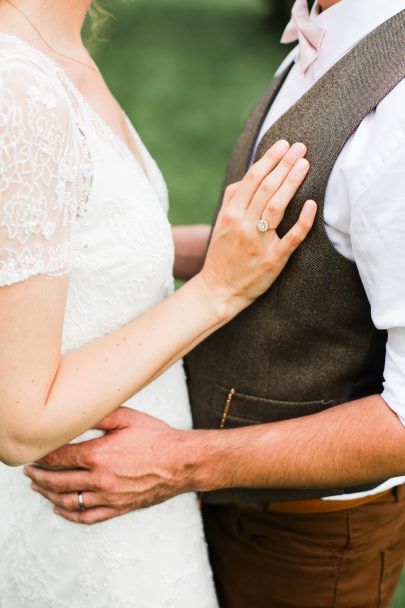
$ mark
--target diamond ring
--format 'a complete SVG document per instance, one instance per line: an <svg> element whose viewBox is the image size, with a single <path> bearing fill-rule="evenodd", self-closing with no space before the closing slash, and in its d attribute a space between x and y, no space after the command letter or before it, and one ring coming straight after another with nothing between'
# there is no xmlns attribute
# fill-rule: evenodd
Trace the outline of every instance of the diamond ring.
<svg viewBox="0 0 405 608"><path fill-rule="evenodd" d="M267 221L263 219L260 219L257 223L257 230L258 228L259 232L264 233L268 231L269 229L269 225Z"/></svg>

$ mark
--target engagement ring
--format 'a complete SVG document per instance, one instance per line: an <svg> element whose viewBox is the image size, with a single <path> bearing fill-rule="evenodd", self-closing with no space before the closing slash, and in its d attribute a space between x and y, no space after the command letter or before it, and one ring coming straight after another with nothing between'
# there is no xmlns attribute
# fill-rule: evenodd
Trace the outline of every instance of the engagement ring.
<svg viewBox="0 0 405 608"><path fill-rule="evenodd" d="M260 219L257 223L257 227L260 232L264 233L268 231L269 229L269 225L267 221L263 219Z"/></svg>

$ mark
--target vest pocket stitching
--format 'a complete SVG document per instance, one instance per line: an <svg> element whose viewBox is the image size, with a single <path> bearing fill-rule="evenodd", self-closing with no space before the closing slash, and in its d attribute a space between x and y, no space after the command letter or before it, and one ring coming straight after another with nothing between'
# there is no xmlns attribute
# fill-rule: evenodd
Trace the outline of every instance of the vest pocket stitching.
<svg viewBox="0 0 405 608"><path fill-rule="evenodd" d="M336 401L332 399L322 399L310 401L284 401L258 397L237 391L235 387L225 387L223 384L215 383L211 400L211 413L219 416L218 428L224 428L225 424L232 421L241 426L245 423L256 424L260 424L294 418L320 412L336 405ZM282 411L282 415L277 415L274 420L271 415L272 407L280 412ZM250 404L252 408L252 414L250 411ZM305 411L308 407L310 411ZM302 408L302 412L298 411Z"/></svg>
<svg viewBox="0 0 405 608"><path fill-rule="evenodd" d="M235 388L232 388L229 393L225 404L221 421L220 425L220 429L223 429L224 427L230 411L232 399L235 394L236 390Z"/></svg>

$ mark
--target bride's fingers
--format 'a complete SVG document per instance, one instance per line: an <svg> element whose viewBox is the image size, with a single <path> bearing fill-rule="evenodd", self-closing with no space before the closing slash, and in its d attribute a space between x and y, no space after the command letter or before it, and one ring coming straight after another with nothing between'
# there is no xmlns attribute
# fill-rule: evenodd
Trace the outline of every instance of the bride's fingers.
<svg viewBox="0 0 405 608"><path fill-rule="evenodd" d="M224 196L222 203L222 207L224 208L225 207L229 204L237 190L240 184L240 181L232 183L228 185L225 191Z"/></svg>
<svg viewBox="0 0 405 608"><path fill-rule="evenodd" d="M309 170L310 164L306 159L302 158L297 161L280 187L259 216L255 216L263 219L268 222L270 229L276 229L280 223L287 207L303 182Z"/></svg>
<svg viewBox="0 0 405 608"><path fill-rule="evenodd" d="M260 160L253 164L240 182L237 190L232 197L232 203L235 208L242 211L247 209L254 195L262 182L265 178L278 164L284 156L290 147L289 143L284 140L280 140L275 144L264 154Z"/></svg>
<svg viewBox="0 0 405 608"><path fill-rule="evenodd" d="M271 173L265 177L255 194L249 207L249 212L256 218L260 218L264 210L271 199L279 189L299 159L304 157L307 151L306 145L300 143L295 143L285 155Z"/></svg>
<svg viewBox="0 0 405 608"><path fill-rule="evenodd" d="M275 246L274 252L279 260L285 263L291 255L304 240L308 234L314 222L317 210L317 206L315 202L310 200L305 203L298 220L294 225Z"/></svg>

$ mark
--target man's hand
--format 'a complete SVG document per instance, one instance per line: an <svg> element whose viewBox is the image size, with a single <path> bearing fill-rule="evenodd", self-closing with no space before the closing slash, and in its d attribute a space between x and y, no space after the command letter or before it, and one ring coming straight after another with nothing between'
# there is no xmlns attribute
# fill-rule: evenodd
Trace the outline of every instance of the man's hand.
<svg viewBox="0 0 405 608"><path fill-rule="evenodd" d="M330 488L354 486L405 475L405 430L398 418L378 394L334 407L320 413L277 423L222 430L200 430L178 431L157 419L122 407L97 426L107 433L104 437L81 444L65 446L39 462L41 466L71 468L64 471L51 471L35 466L25 467L34 484L34 488L56 505L58 514L72 521L89 524L99 522L138 509L153 505L188 491L210 491L222 488ZM79 512L78 494L81 490L87 511Z"/></svg>
<svg viewBox="0 0 405 608"><path fill-rule="evenodd" d="M159 420L127 408L120 408L101 422L97 427L106 433L102 438L63 447L47 456L36 465L27 466L24 470L33 482L33 489L55 504L55 512L70 521L86 524L97 523L139 509L151 506L193 489L188 468L181 463L188 460L182 457L186 448L183 442L184 432L176 430ZM78 492L82 492L85 511L79 511ZM51 470L43 467L62 468L70 470Z"/></svg>

